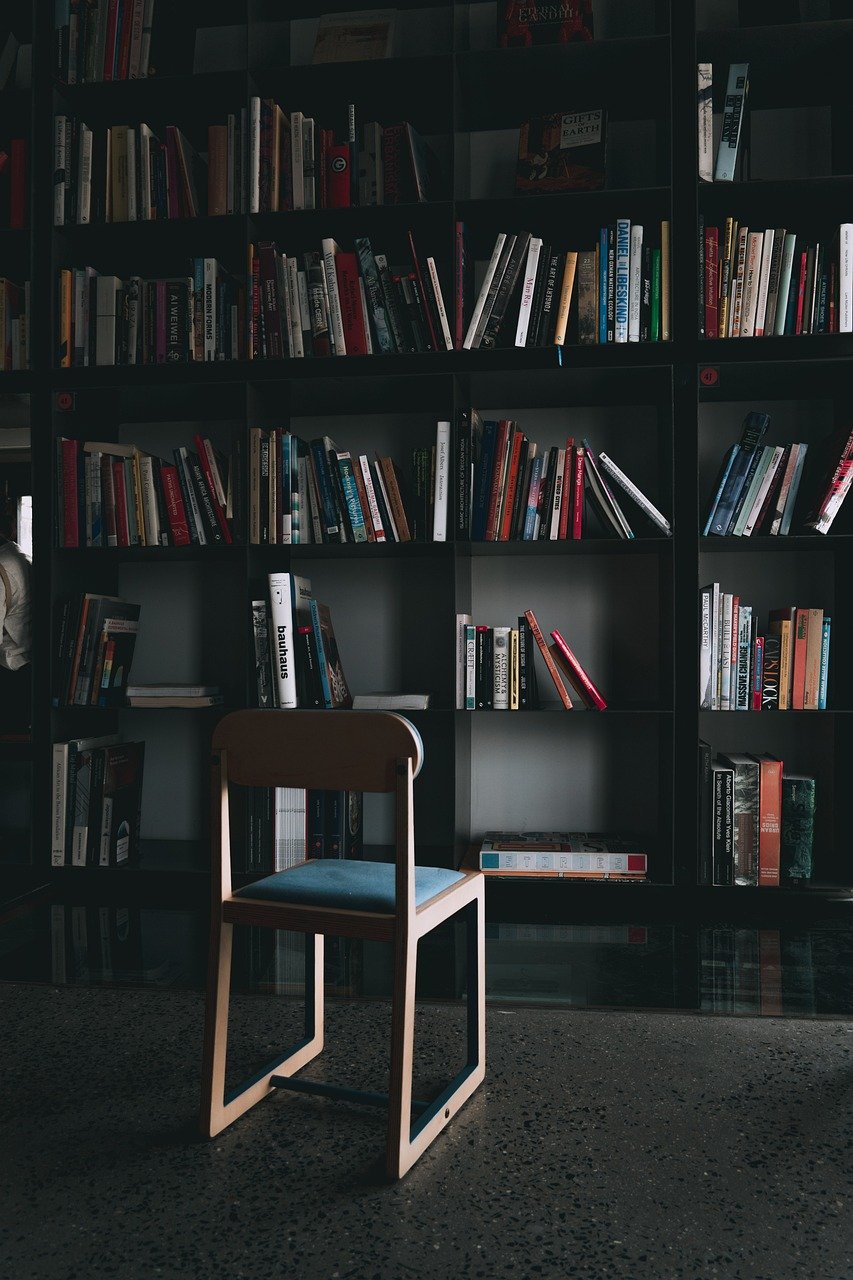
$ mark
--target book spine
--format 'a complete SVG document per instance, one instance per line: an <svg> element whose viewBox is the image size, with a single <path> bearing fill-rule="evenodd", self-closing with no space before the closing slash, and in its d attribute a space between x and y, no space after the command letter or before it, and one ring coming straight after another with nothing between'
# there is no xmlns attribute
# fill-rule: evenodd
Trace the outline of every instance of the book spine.
<svg viewBox="0 0 853 1280"><path fill-rule="evenodd" d="M291 575L287 573L271 573L269 577L271 612L272 647L275 659L275 676L279 708L292 708L297 706L294 638L291 587Z"/></svg>
<svg viewBox="0 0 853 1280"><path fill-rule="evenodd" d="M498 710L509 710L509 657L510 629L507 625L493 628L493 709Z"/></svg>
<svg viewBox="0 0 853 1280"><path fill-rule="evenodd" d="M713 93L712 63L700 62L698 66L698 176L700 181L711 182L713 178L713 142L712 133Z"/></svg>
<svg viewBox="0 0 853 1280"><path fill-rule="evenodd" d="M762 757L760 761L758 839L758 873L757 880L759 887L778 886L780 882L780 862L782 803L782 761Z"/></svg>
<svg viewBox="0 0 853 1280"><path fill-rule="evenodd" d="M531 610L527 610L524 615L533 637L539 649L564 708L570 711L573 706L572 701L563 681L555 661L545 640L535 616Z"/></svg>
<svg viewBox="0 0 853 1280"><path fill-rule="evenodd" d="M447 539L450 473L450 435L451 425L449 421L438 421L436 435L435 472L435 489L433 509L432 541L444 543Z"/></svg>
<svg viewBox="0 0 853 1280"><path fill-rule="evenodd" d="M620 343L628 342L631 226L629 219L618 219L616 225L615 292L615 342Z"/></svg>
<svg viewBox="0 0 853 1280"><path fill-rule="evenodd" d="M822 637L820 659L819 692L818 697L818 710L827 710L828 673L831 626L831 618L825 615L822 621Z"/></svg>
<svg viewBox="0 0 853 1280"><path fill-rule="evenodd" d="M704 325L706 337L716 337L718 332L718 244L719 228L709 226L705 231L704 241L705 255L704 288Z"/></svg>
<svg viewBox="0 0 853 1280"><path fill-rule="evenodd" d="M630 225L628 332L628 342L636 342L640 341L640 317L642 288L643 227L635 224Z"/></svg>
<svg viewBox="0 0 853 1280"><path fill-rule="evenodd" d="M714 177L715 181L733 181L735 176L748 82L748 64L732 64L729 69L729 74L724 109L722 132L718 148L716 166Z"/></svg>
<svg viewBox="0 0 853 1280"><path fill-rule="evenodd" d="M605 471L618 483L650 520L666 534L670 537L672 531L670 523L621 470L606 454L600 453L597 458Z"/></svg>

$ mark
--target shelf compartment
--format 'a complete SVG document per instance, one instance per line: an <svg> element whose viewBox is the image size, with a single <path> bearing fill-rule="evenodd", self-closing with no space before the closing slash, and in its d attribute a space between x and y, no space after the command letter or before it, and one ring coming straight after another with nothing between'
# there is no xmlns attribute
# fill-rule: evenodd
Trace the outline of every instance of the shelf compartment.
<svg viewBox="0 0 853 1280"><path fill-rule="evenodd" d="M849 62L853 44L853 19L828 21L806 22L747 28L727 28L697 32L697 56L699 61L709 61L726 72L714 80L715 109L721 110L725 94L727 64L741 62L750 63L750 105L752 109L791 103L846 101Z"/></svg>

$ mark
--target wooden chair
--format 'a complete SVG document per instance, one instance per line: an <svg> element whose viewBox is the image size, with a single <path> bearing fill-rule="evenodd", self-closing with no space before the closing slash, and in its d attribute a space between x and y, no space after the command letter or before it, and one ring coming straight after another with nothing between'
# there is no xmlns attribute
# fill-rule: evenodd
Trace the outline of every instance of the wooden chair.
<svg viewBox="0 0 853 1280"><path fill-rule="evenodd" d="M485 1072L484 923L484 876L414 865L413 782L423 763L423 746L417 730L401 716L382 712L287 711L240 711L224 717L213 734L213 895L203 1061L202 1132L212 1138L276 1088L388 1107L387 1167L390 1177L402 1177L482 1082ZM308 861L231 893L228 782L249 786L342 789L396 793L396 864L334 859ZM324 938L326 934L391 942L395 947L389 1093L378 1095L296 1077L296 1073L323 1050ZM238 923L306 933L306 1002L304 1039L225 1097L224 1091L233 925ZM412 1073L417 948L418 940L454 913L464 910L467 924L467 1064L431 1103L412 1101Z"/></svg>

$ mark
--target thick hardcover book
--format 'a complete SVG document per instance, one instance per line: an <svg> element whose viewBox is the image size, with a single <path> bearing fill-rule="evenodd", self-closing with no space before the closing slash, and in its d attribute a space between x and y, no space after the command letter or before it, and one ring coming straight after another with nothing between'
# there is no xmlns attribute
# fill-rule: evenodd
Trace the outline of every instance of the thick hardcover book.
<svg viewBox="0 0 853 1280"><path fill-rule="evenodd" d="M605 179L606 110L600 109L531 118L520 129L516 190L521 193L545 193L572 190L597 190L603 188Z"/></svg>
<svg viewBox="0 0 853 1280"><path fill-rule="evenodd" d="M711 766L712 780L711 851L713 884L727 886L732 884L734 873L734 834L735 828L734 805L734 768L717 762Z"/></svg>
<svg viewBox="0 0 853 1280"><path fill-rule="evenodd" d="M735 772L734 787L734 853L735 883L745 885L757 885L760 800L760 767L758 762L751 757L740 753L733 753L720 758L722 763L733 768Z"/></svg>
<svg viewBox="0 0 853 1280"><path fill-rule="evenodd" d="M272 648L275 669L274 673L278 705L282 708L293 708L297 706L294 624L291 593L291 573L271 573L269 579L271 610Z"/></svg>
<svg viewBox="0 0 853 1280"><path fill-rule="evenodd" d="M782 803L782 761L766 753L756 757L760 768L758 878L758 886L778 886L780 882L780 854Z"/></svg>
<svg viewBox="0 0 853 1280"><path fill-rule="evenodd" d="M816 785L814 777L784 773L782 779L782 817L780 851L780 881L784 883L811 880L813 871L813 855Z"/></svg>
<svg viewBox="0 0 853 1280"><path fill-rule="evenodd" d="M531 4L526 0L497 0L497 37L499 47L525 47L542 44L560 44L591 41L594 35L593 0L565 0L561 3L547 3Z"/></svg>

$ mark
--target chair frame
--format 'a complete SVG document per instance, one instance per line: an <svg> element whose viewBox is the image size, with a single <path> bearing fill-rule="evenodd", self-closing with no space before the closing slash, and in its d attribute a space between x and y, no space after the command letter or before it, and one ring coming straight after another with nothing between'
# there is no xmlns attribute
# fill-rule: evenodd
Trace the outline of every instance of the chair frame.
<svg viewBox="0 0 853 1280"><path fill-rule="evenodd" d="M414 894L413 780L423 763L420 740L406 719L388 712L345 712L330 721L328 711L236 711L221 721L214 733L212 759L212 909L204 1040L200 1127L205 1136L214 1137L277 1088L389 1108L386 1165L390 1178L400 1178L407 1172L481 1083L485 1074L485 1015L484 876L473 871L416 909ZM396 792L395 911L392 915L232 896L228 789L229 781L258 786L287 786ZM390 942L394 946L390 1079L387 1096L294 1077L324 1048L324 938L326 934ZM233 928L235 924L291 930L306 934L305 1031L301 1041L225 1096L225 1078ZM467 946L467 1053L465 1066L435 1099L428 1103L412 1099L417 941L459 910L465 913Z"/></svg>

